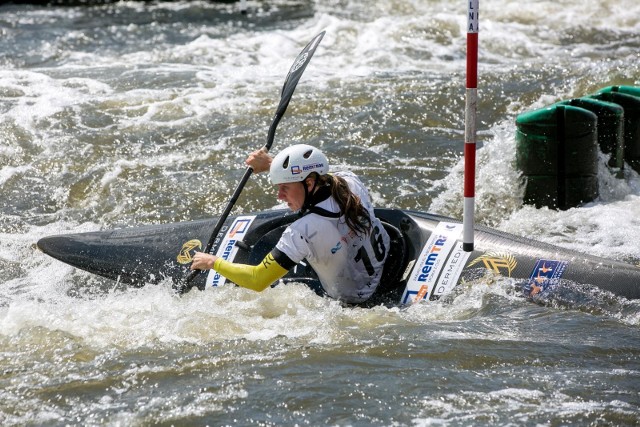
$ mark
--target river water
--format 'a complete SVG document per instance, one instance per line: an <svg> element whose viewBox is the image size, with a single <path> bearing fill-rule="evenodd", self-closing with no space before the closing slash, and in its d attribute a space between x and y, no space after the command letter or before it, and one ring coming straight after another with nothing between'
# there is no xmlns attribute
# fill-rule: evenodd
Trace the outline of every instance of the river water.
<svg viewBox="0 0 640 427"><path fill-rule="evenodd" d="M533 303L521 297L508 278L478 281L439 301L405 308L349 308L319 297L302 285L280 286L258 294L232 286L174 297L168 283L133 289L78 271L38 252L33 243L46 235L205 218L221 212L242 174L245 154L263 145L285 75L298 52L317 32L328 31L301 81L277 133L273 151L303 140L322 147L337 169L352 169L366 181L376 204L461 217L461 198L467 4L442 0L339 0L293 1L248 2L248 14L240 15L237 5L199 1L160 3L127 2L83 7L0 6L0 419L2 426L291 425L389 426L544 425L638 425L640 414L640 303L611 296L583 294ZM640 86L640 4L635 0L574 0L517 2L489 0L480 3L479 127L477 221L497 229L594 254L637 263L640 258L640 177L629 168L619 180L602 166L598 201L562 212L522 205L522 188L514 164L515 115L616 84ZM246 185L234 213L268 209L278 204L266 178L257 175Z"/></svg>

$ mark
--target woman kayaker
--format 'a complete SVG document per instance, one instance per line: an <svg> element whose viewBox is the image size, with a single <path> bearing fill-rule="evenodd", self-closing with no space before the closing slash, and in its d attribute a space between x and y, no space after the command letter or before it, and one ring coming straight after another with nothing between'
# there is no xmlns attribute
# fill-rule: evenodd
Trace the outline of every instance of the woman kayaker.
<svg viewBox="0 0 640 427"><path fill-rule="evenodd" d="M374 212L368 193L363 183L352 172L337 172L330 175L327 157L317 148L303 143L286 148L273 158L264 149L252 152L244 162L257 173L268 171L271 183L278 186L278 199L286 202L289 208L300 213L301 217L288 226L271 252L256 266L229 262L214 255L199 252L195 254L191 268L201 270L213 269L236 284L257 291L263 291L305 258L318 275L323 288L328 296L349 303L363 303L372 295L379 283L389 247L389 236Z"/></svg>

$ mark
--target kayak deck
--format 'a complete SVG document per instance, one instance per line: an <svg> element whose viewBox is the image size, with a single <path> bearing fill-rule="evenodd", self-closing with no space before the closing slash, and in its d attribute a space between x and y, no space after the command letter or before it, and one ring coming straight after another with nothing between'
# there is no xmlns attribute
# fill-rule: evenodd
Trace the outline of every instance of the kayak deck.
<svg viewBox="0 0 640 427"><path fill-rule="evenodd" d="M188 274L191 257L195 251L201 250L216 222L216 218L195 221L45 237L37 241L38 248L56 259L86 271L136 287L158 283L169 278L174 284L180 284ZM640 268L630 264L592 256L477 225L474 251L465 256L464 267L459 269L453 284L472 280L487 271L523 281L525 292L531 295L546 290L561 280L596 286L617 295L632 299L640 298ZM385 225L392 239L391 250L379 289L375 292L380 296L396 298L410 279L421 269L428 271L432 266L423 263L421 256L434 231L438 232L441 223L461 223L454 219L427 213L394 209L376 209L376 215ZM233 262L256 265L274 247L287 225L297 219L297 215L285 210L273 210L252 214L250 225L241 238L229 240L228 235L236 236L239 231L236 221L242 217L229 217L216 240L211 253L232 242L230 249L234 251ZM287 273L283 281L305 282L316 291L322 293L316 274L307 263L302 262ZM439 267L434 283L442 283L455 260L452 254ZM211 281L210 273L202 272L193 281L193 286L203 290ZM431 288L428 299L438 299L441 295Z"/></svg>

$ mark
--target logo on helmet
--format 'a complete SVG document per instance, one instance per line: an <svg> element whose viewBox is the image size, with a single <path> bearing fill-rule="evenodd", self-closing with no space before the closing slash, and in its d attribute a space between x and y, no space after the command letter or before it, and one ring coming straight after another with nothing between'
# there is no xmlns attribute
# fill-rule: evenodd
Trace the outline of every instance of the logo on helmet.
<svg viewBox="0 0 640 427"><path fill-rule="evenodd" d="M316 169L320 169L324 167L325 166L321 163L316 163L314 164L304 165L302 169L304 170L302 171L308 171Z"/></svg>
<svg viewBox="0 0 640 427"><path fill-rule="evenodd" d="M324 165L323 163L315 163L313 164L303 165L301 169L301 167L297 165L293 166L290 168L292 175L297 175L302 173L303 172L312 171L316 169L321 169L325 166Z"/></svg>

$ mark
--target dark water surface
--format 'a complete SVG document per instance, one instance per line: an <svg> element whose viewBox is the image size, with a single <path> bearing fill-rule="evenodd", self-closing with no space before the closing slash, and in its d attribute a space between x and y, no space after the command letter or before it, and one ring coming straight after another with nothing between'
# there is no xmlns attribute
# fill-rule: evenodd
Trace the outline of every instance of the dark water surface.
<svg viewBox="0 0 640 427"><path fill-rule="evenodd" d="M374 2L341 0L281 1L248 2L250 13L241 16L236 5L195 1L162 3L127 2L83 7L0 5L0 425L104 425L117 426L176 425L439 425L638 425L640 414L640 304L594 291L570 291L536 304L521 298L511 278L488 278L462 286L444 300L405 308L350 309L317 296L302 285L281 286L259 294L232 286L174 298L169 284L133 289L77 271L38 252L33 244L44 235L203 218L220 213L243 172L246 153L263 145L285 75L298 52L318 31L327 31L278 129L273 151L299 141L320 145L337 169L352 169L367 182L377 205L424 210L460 218L461 206L466 30L466 4L437 0L389 0ZM498 0L481 2L477 222L513 233L607 257L636 262L640 259L640 176L630 170L618 181L603 166L597 202L563 212L522 206L522 189L514 163L515 115L614 84L640 85L640 3L630 0L535 2L518 3ZM236 213L275 207L275 193L263 176L250 180L237 204Z"/></svg>

